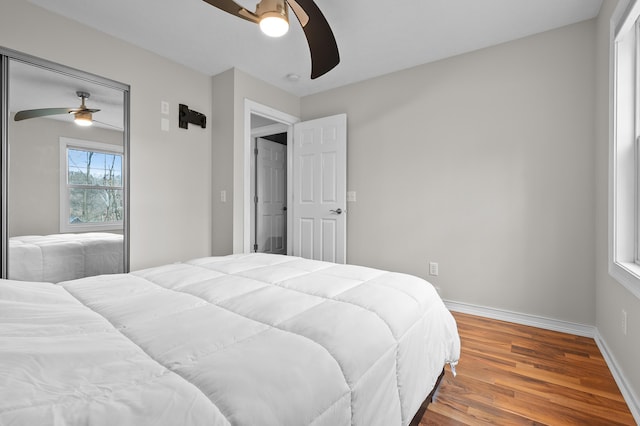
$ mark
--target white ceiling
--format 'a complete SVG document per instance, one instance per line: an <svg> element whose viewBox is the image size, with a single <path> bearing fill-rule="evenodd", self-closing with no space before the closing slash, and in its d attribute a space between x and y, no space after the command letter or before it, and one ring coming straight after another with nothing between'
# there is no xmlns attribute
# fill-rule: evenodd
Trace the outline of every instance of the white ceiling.
<svg viewBox="0 0 640 426"><path fill-rule="evenodd" d="M315 0L333 29L340 50L341 62L334 70L315 80L310 80L310 56L303 32L295 19L291 19L291 31L280 39L271 39L263 35L256 25L223 12L199 0L28 0L32 3L149 50L208 75L214 75L234 67L300 97L440 59L490 46L595 17L600 9L603 0L399 0L386 2L366 0ZM254 11L256 0L236 0L239 4ZM291 73L301 76L297 82L289 81L286 76Z"/></svg>
<svg viewBox="0 0 640 426"><path fill-rule="evenodd" d="M101 110L93 114L94 125L112 130L122 130L124 115L124 96L122 91L91 81L78 78L35 65L24 63L18 60L11 60L9 64L9 111L13 113L24 110L47 108L78 108L82 101L76 94L77 90L87 92L91 95L86 101L86 107L100 109ZM74 117L71 113L33 119L31 120L53 119L72 122ZM19 125L29 125L30 120L25 120Z"/></svg>

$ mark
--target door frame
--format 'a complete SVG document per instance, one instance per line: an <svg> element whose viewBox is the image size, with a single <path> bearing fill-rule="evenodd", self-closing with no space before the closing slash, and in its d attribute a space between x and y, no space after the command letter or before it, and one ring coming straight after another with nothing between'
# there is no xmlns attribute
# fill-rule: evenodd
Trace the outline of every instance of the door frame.
<svg viewBox="0 0 640 426"><path fill-rule="evenodd" d="M282 124L286 125L287 129L287 205L292 205L292 191L290 178L293 166L292 148L293 138L293 125L300 121L300 118L283 112L276 109L245 98L244 101L244 144L243 149L244 153L243 164L244 174L243 193L242 197L243 201L243 236L242 247L243 253L251 253L251 156L252 155L251 144L253 136L251 126L251 115L256 115L261 116ZM291 238L292 214L287 214L287 254L290 254L291 246Z"/></svg>
<svg viewBox="0 0 640 426"><path fill-rule="evenodd" d="M257 139L266 136L282 133L289 133L289 126L281 123L277 123L275 124L258 127L252 129L251 145L250 149L251 151L250 156L251 160L250 167L250 210L250 252L254 253L253 244L255 244L255 220L256 210L254 197L256 193L255 183L256 183L256 172L257 165L255 162L255 156L253 151L257 144ZM285 145L287 154L290 148L288 145ZM289 178L288 164L286 164L287 170L287 178ZM286 190L288 195L288 182ZM287 197L287 205L289 201Z"/></svg>

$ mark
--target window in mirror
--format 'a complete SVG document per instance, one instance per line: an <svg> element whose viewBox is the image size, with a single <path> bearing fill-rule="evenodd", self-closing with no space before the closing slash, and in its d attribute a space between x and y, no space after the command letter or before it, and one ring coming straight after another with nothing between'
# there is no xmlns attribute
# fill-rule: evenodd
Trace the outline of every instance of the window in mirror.
<svg viewBox="0 0 640 426"><path fill-rule="evenodd" d="M123 229L123 181L122 177L123 157L122 146L64 138L60 138L61 163L60 168L64 174L61 178L61 232L111 230Z"/></svg>

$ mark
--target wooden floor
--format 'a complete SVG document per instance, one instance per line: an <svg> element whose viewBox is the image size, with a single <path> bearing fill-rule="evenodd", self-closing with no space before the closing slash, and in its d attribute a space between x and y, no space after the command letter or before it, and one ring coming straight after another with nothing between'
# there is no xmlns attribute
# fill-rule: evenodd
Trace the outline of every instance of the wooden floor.
<svg viewBox="0 0 640 426"><path fill-rule="evenodd" d="M632 425L636 424L600 352L593 339L555 332L454 312L461 338L462 349L460 362L456 368L457 376L453 378L448 367L436 397L421 420L419 425L477 425L486 424L509 425Z"/></svg>

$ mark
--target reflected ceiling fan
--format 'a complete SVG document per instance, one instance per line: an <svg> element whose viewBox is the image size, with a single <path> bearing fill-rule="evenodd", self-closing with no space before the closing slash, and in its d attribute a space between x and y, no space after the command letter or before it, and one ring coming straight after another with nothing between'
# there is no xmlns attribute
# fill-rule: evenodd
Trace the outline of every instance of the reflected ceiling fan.
<svg viewBox="0 0 640 426"><path fill-rule="evenodd" d="M81 126L90 126L93 122L92 114L101 110L98 109L91 109L86 107L85 102L90 96L89 92L77 91L76 94L81 100L81 106L77 108L50 108L26 110L17 112L14 118L15 121L19 121L34 118L54 115L73 114L75 123Z"/></svg>
<svg viewBox="0 0 640 426"><path fill-rule="evenodd" d="M310 49L312 66L311 76L312 80L319 77L336 67L340 61L337 44L331 28L320 10L313 0L262 0L257 4L255 12L249 11L232 0L202 0L213 6L238 17L259 24L261 29L264 33L273 37L283 36L289 29L288 16L288 6L292 9L302 27Z"/></svg>

